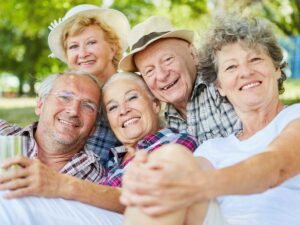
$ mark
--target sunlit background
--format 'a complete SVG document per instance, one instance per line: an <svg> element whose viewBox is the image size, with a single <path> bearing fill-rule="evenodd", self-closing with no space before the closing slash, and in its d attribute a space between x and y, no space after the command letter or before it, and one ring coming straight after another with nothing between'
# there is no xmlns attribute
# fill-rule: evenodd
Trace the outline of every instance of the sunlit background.
<svg viewBox="0 0 300 225"><path fill-rule="evenodd" d="M195 46L199 46L201 42L201 36L207 28L215 15L233 12L256 15L265 18L274 24L278 38L286 56L289 66L286 72L290 78L286 83L286 91L282 97L287 105L299 101L300 97L300 7L300 1L296 0L182 0L111 0L97 1L87 0L83 1L77 0L41 0L37 1L27 0L10 0L1 2L0 9L0 118L23 125L28 124L37 118L34 116L35 94L40 82L45 76L62 71L66 68L64 64L53 58L47 57L50 53L47 44L47 39L49 31L48 26L52 21L61 17L73 6L88 3L118 9L128 16L130 23L134 25L153 15L163 15L169 17L177 27L191 29L196 32Z"/></svg>

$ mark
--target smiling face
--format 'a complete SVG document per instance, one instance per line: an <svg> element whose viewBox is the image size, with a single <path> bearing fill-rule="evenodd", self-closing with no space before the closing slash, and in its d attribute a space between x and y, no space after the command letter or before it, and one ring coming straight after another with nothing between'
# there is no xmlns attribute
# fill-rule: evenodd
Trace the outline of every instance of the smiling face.
<svg viewBox="0 0 300 225"><path fill-rule="evenodd" d="M223 46L221 50L217 52L216 56L218 67L218 76L217 80L219 92L224 96L226 96L233 105L237 111L254 109L279 102L278 91L278 86L277 81L281 75L280 69L275 67L270 57L260 45L258 45L254 48L250 48L243 42L238 42L236 43Z"/></svg>
<svg viewBox="0 0 300 225"><path fill-rule="evenodd" d="M105 89L103 95L103 101L110 125L117 138L125 145L135 146L139 140L151 133L155 132L159 129L158 120L158 115L160 108L160 106L157 100L150 97L150 96L144 88L134 80L120 79L110 83Z"/></svg>
<svg viewBox="0 0 300 225"><path fill-rule="evenodd" d="M193 46L185 41L178 39L169 38L157 41L150 45L144 50L138 53L134 57L135 63L142 74L144 79L152 93L160 100L172 104L178 109L185 109L187 103L192 91L196 75L195 54Z"/></svg>
<svg viewBox="0 0 300 225"><path fill-rule="evenodd" d="M79 146L83 146L87 138L94 130L94 124L97 117L97 111L95 113L91 107L95 105L97 110L99 105L100 93L99 89L95 83L90 78L82 76L69 76L63 75L56 79L53 87L47 97L39 100L36 110L36 114L39 115L39 122L36 134L40 136L43 141L49 144L64 146L65 151L68 151L68 148ZM71 101L68 101L67 97L73 96Z"/></svg>
<svg viewBox="0 0 300 225"><path fill-rule="evenodd" d="M105 81L109 77L116 71L115 67L113 64L113 59L116 53L116 46L112 46L106 41L104 33L101 28L97 25L90 25L84 29L81 33L77 35L69 36L66 41L66 52L68 64L70 68L75 69L80 69L88 72L98 77L101 81Z"/></svg>

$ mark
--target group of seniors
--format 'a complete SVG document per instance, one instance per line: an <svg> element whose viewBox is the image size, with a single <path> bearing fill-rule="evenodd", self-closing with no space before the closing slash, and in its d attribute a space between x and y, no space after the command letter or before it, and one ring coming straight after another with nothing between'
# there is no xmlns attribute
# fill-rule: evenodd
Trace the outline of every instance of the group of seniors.
<svg viewBox="0 0 300 225"><path fill-rule="evenodd" d="M121 224L123 209L127 206L124 224L299 224L299 175L300 168L299 145L299 105L284 106L278 98L283 89L282 84L286 78L283 70L285 66L281 49L269 24L260 19L221 17L207 34L205 43L198 52L193 45L193 31L175 29L165 17L153 16L129 30L129 23L121 12L111 9L104 9L91 5L80 5L70 9L62 20L52 25L49 37L49 46L54 56L67 63L70 68L85 71L87 78L74 72L55 77L52 84L38 102L36 112L39 116L38 128L30 132L35 151L29 158L19 157L7 160L2 166L6 168L15 164L22 165L21 169L0 175L0 190L10 190L2 194L7 198L15 198L27 196L39 196L48 198L29 197L9 200L0 199L0 217L4 219L4 224L38 224L48 218L49 224ZM99 170L97 178L89 179L87 175L76 176L63 169L68 166L78 172L78 164L70 165L72 160L82 153L81 149L94 160L95 167ZM160 101L166 102L165 119L167 126L163 126L159 119ZM86 82L94 76L103 84L101 92L95 88L95 82ZM9 126L2 130L9 134L17 134L15 126ZM52 142L56 147L65 147L59 151L50 151ZM121 59L122 52L126 51L127 41L131 51ZM39 217L34 216L35 207L39 206ZM18 211L25 218L14 216ZM57 112L52 108L53 100L56 105ZM128 71L117 73L118 64L120 70ZM86 110L94 111L92 117Z"/></svg>

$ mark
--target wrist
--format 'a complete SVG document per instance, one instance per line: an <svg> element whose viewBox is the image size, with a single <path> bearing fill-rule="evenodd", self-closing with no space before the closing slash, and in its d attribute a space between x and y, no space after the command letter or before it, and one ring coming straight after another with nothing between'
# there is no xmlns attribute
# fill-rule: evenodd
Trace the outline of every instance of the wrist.
<svg viewBox="0 0 300 225"><path fill-rule="evenodd" d="M76 182L76 178L64 174L60 174L58 183L57 188L57 193L58 197L60 197L66 199L73 199L73 195L74 197L76 194L76 187L77 189Z"/></svg>

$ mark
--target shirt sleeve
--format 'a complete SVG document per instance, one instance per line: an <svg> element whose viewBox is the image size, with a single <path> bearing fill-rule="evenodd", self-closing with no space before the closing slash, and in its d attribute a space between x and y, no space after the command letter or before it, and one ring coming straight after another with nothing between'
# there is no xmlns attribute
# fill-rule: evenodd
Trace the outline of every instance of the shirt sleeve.
<svg viewBox="0 0 300 225"><path fill-rule="evenodd" d="M9 124L7 121L3 120L0 119L0 135L6 135L4 136L16 134L18 132L22 129L22 128L14 124Z"/></svg>

